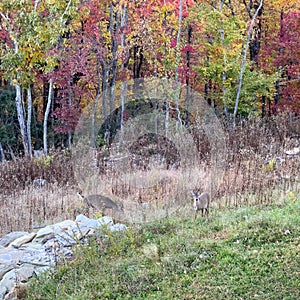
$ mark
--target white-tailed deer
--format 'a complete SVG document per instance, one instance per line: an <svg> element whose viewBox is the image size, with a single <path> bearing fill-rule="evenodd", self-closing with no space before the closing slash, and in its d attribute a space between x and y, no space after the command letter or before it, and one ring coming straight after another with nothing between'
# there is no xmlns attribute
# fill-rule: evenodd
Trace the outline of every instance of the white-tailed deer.
<svg viewBox="0 0 300 300"><path fill-rule="evenodd" d="M122 212L124 211L123 204L119 205L109 198L105 196L97 194L89 195L87 197L83 196L82 192L80 189L77 193L77 194L85 203L87 206L88 211L90 207L97 210L102 212L104 215L105 211L105 210L109 209L118 211Z"/></svg>
<svg viewBox="0 0 300 300"><path fill-rule="evenodd" d="M202 214L202 218L204 215L208 216L209 212L210 199L210 195L208 193L204 192L200 194L200 189L191 191L194 200L193 205L195 211L195 215L194 220L196 220L197 215L200 210L201 210Z"/></svg>

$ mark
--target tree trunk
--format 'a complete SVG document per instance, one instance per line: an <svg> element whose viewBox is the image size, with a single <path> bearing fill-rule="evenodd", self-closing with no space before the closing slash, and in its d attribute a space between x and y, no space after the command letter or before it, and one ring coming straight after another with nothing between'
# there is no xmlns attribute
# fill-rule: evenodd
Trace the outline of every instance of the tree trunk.
<svg viewBox="0 0 300 300"><path fill-rule="evenodd" d="M98 58L97 61L97 67L96 65L97 71L97 88L95 102L92 113L91 136L91 147L95 147L96 146L95 127L95 122L97 111L99 105L99 101L101 96L101 83L100 64L98 60Z"/></svg>
<svg viewBox="0 0 300 300"><path fill-rule="evenodd" d="M21 88L20 84L16 84L15 86L16 92L16 105L18 118L20 129L25 156L26 156L29 154L28 145L28 140L26 132L26 128L25 124L24 115L23 105L21 97Z"/></svg>
<svg viewBox="0 0 300 300"><path fill-rule="evenodd" d="M262 7L263 3L263 0L260 0L260 3L251 21L249 28L247 37L246 46L244 52L241 66L239 78L238 85L237 93L235 103L233 118L233 124L234 128L236 124L236 119L238 108L239 100L242 86L244 71L247 57L247 53L249 48L249 45L252 34L254 24L257 16Z"/></svg>
<svg viewBox="0 0 300 300"><path fill-rule="evenodd" d="M53 91L53 79L51 78L49 82L49 88L47 104L45 113L44 117L43 128L43 136L44 152L45 157L48 153L47 136L47 124L50 111L51 104Z"/></svg>
<svg viewBox="0 0 300 300"><path fill-rule="evenodd" d="M27 102L28 100L27 107L27 130L28 146L29 156L32 157L32 149L31 132L31 128L32 110L32 97L30 85L27 89Z"/></svg>
<svg viewBox="0 0 300 300"><path fill-rule="evenodd" d="M127 64L128 63L129 55L128 51L126 49L126 61L122 60L121 69L121 71L123 74L121 86L121 109L120 124L121 136L123 133L124 119L125 105L127 94L127 90L128 86L127 81L127 75L125 78L125 64ZM121 14L121 27L123 28L127 25L128 19L128 13L127 8L123 8ZM121 36L121 46L123 50L126 45L125 38L126 37L124 33L122 33ZM121 138L123 139L123 135Z"/></svg>
<svg viewBox="0 0 300 300"><path fill-rule="evenodd" d="M111 65L110 74L111 72L110 81L110 127L111 127L113 119L113 113L115 109L115 86L117 73L118 65L118 60L116 56L117 51L118 47L118 43L115 36L118 32L120 28L119 15L117 10L114 17L114 14L113 5L111 2L110 7L110 21L109 30L111 38L111 55L112 53Z"/></svg>
<svg viewBox="0 0 300 300"><path fill-rule="evenodd" d="M190 81L190 64L191 58L190 51L187 51L186 56L186 65L187 69L186 80L186 102L187 118L187 122L191 121L190 120ZM187 42L189 46L191 44L192 32L192 28L194 28L190 25L188 25L188 33Z"/></svg>
<svg viewBox="0 0 300 300"><path fill-rule="evenodd" d="M72 129L69 127L71 127L69 123L67 125L68 129L67 134L67 138L66 147L69 148L71 147L72 135ZM73 97L70 85L68 88L68 89L67 106L68 104L69 110L71 110L72 104L72 95Z"/></svg>
<svg viewBox="0 0 300 300"><path fill-rule="evenodd" d="M250 60L254 62L257 67L258 63L258 58L261 46L261 28L262 26L261 17L263 13L263 7L260 8L257 15L257 21L254 23L256 23L253 28L253 30L254 34L251 34L251 38L249 47L250 51ZM257 9L257 4L256 4L252 6Z"/></svg>
<svg viewBox="0 0 300 300"><path fill-rule="evenodd" d="M102 106L103 112L104 120L105 122L108 116L107 101L107 91L108 75L108 71L104 62L105 61L101 61L102 75Z"/></svg>
<svg viewBox="0 0 300 300"><path fill-rule="evenodd" d="M165 137L168 138L169 120L169 106L168 102L165 102Z"/></svg>
<svg viewBox="0 0 300 300"><path fill-rule="evenodd" d="M280 73L280 77L281 79L276 80L275 87L274 104L274 106L275 110L276 110L278 102L279 102L280 96L280 82L282 78L283 80L283 72L278 66L276 71ZM283 34L285 29L283 26L283 19L284 15L283 11L281 11L280 18L280 44L282 43L283 39ZM279 51L278 55L281 55L283 48L281 47L279 47Z"/></svg>
<svg viewBox="0 0 300 300"><path fill-rule="evenodd" d="M0 143L0 152L1 162L4 162L6 160L5 157L4 151L1 141Z"/></svg>
<svg viewBox="0 0 300 300"><path fill-rule="evenodd" d="M178 123L179 121L181 126L182 125L179 107L179 96L180 92L179 79L179 74L180 54L180 44L182 25L182 20L183 0L180 0L179 3L179 9L178 24L178 28L176 44L176 58L175 75L176 89L177 89L175 93L176 101L176 109L177 113L176 126L176 130L178 127Z"/></svg>
<svg viewBox="0 0 300 300"><path fill-rule="evenodd" d="M12 160L15 161L16 159L15 155L14 154L13 150L9 144L6 146L8 146L9 152Z"/></svg>
<svg viewBox="0 0 300 300"><path fill-rule="evenodd" d="M266 96L262 96L262 106L261 117L264 118L266 114Z"/></svg>
<svg viewBox="0 0 300 300"><path fill-rule="evenodd" d="M227 77L225 70L222 72L222 89L223 99L224 113L227 120L228 118L228 111L227 102L226 87L225 85ZM225 37L224 29L222 27L220 31L221 38L221 42L223 53L223 68L225 69L227 64L227 61L225 51L226 50L225 47L224 43ZM223 4L223 0L220 1L219 9L222 14Z"/></svg>

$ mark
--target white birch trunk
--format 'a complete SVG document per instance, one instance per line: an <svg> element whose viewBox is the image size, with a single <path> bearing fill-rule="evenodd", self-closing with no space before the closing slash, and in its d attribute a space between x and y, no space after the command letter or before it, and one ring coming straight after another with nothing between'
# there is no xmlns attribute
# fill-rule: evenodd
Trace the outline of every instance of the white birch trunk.
<svg viewBox="0 0 300 300"><path fill-rule="evenodd" d="M44 117L43 128L43 140L44 150L44 154L46 157L48 153L47 136L47 124L50 111L51 104L53 91L53 79L51 78L49 82L49 90L48 95L47 104Z"/></svg>
<svg viewBox="0 0 300 300"><path fill-rule="evenodd" d="M118 32L120 28L119 17L118 12L116 12L116 15L114 19L113 3L111 3L110 6L110 21L109 30L111 37L111 52L112 56L111 61L111 69L110 90L110 110L111 118L112 118L113 111L115 110L115 87L117 71L118 66L117 61L118 60L116 54L117 54L118 44L115 36L115 32Z"/></svg>
<svg viewBox="0 0 300 300"><path fill-rule="evenodd" d="M32 109L32 97L30 85L27 90L27 99L28 103L27 104L27 132L28 144L28 148L29 156L32 157L32 149L31 132L31 127Z"/></svg>
<svg viewBox="0 0 300 300"><path fill-rule="evenodd" d="M224 112L227 119L228 117L228 113L226 89L225 83L227 78L226 72L225 70L222 73L222 90L223 98ZM227 61L226 57L224 41L225 39L225 35L224 30L222 27L220 31L221 39L221 44L223 52L223 64L224 69L226 68ZM223 4L223 0L220 1L219 9L222 14Z"/></svg>
<svg viewBox="0 0 300 300"><path fill-rule="evenodd" d="M10 155L12 160L15 161L16 159L15 155L14 154L13 150L9 144L6 146L8 146Z"/></svg>
<svg viewBox="0 0 300 300"><path fill-rule="evenodd" d="M122 135L121 139L123 139L122 133L123 135L124 119L125 103L126 101L128 84L127 83L127 77L124 81L124 77L122 80L121 87L121 118L120 123L121 137ZM126 8L123 8L121 12L121 27L123 28L126 24L128 20L128 13ZM122 50L125 46L125 35L123 32L121 35L121 44ZM121 70L124 73L125 68L124 63L124 62L122 59ZM129 53L128 55L128 51L126 51L126 59L128 59Z"/></svg>
<svg viewBox="0 0 300 300"><path fill-rule="evenodd" d="M168 133L169 125L168 121L169 123L169 106L168 102L166 102L165 107L166 111L165 118L165 137L168 138Z"/></svg>
<svg viewBox="0 0 300 300"><path fill-rule="evenodd" d="M19 83L15 84L16 94L16 104L18 119L22 140L23 145L24 149L25 156L27 156L29 154L28 147L28 140L26 131L26 127L24 117L24 113L22 100L21 95L21 87Z"/></svg>
<svg viewBox="0 0 300 300"><path fill-rule="evenodd" d="M243 56L239 78L237 93L235 103L233 118L233 124L234 128L236 124L236 119L238 108L240 95L242 86L243 80L244 71L247 57L247 53L249 48L250 41L252 34L254 24L257 16L263 4L263 0L260 0L260 2L259 6L254 14L249 27L247 38L246 45Z"/></svg>
<svg viewBox="0 0 300 300"><path fill-rule="evenodd" d="M1 141L0 143L0 152L1 162L4 162L6 160L5 157L4 151Z"/></svg>

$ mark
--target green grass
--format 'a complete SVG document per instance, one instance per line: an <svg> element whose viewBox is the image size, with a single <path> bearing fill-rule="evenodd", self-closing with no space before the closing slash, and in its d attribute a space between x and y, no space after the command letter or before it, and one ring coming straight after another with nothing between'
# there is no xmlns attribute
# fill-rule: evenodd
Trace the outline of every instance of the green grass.
<svg viewBox="0 0 300 300"><path fill-rule="evenodd" d="M281 206L260 208L256 207L233 210L213 211L208 221L199 217L196 222L186 218L175 218L145 225L140 228L132 228L125 234L107 234L104 238L91 241L88 247L77 246L75 260L64 263L54 271L44 274L37 279L32 280L28 299L179 299L300 299L300 200Z"/></svg>

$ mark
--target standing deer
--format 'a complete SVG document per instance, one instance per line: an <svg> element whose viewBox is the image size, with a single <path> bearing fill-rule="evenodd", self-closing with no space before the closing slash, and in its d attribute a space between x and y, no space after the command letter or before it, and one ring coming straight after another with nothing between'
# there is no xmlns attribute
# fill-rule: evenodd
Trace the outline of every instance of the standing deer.
<svg viewBox="0 0 300 300"><path fill-rule="evenodd" d="M196 190L191 191L192 195L194 200L193 205L195 211L195 215L194 220L196 220L197 215L200 210L201 210L202 214L202 218L204 215L208 216L209 212L210 199L210 195L208 193L204 192L200 194L200 189Z"/></svg>
<svg viewBox="0 0 300 300"><path fill-rule="evenodd" d="M100 211L104 214L106 209L110 209L122 212L124 211L123 204L119 205L109 198L105 196L97 194L89 195L87 197L83 196L82 192L80 189L77 193L77 194L85 203L87 205L87 209L92 208Z"/></svg>

